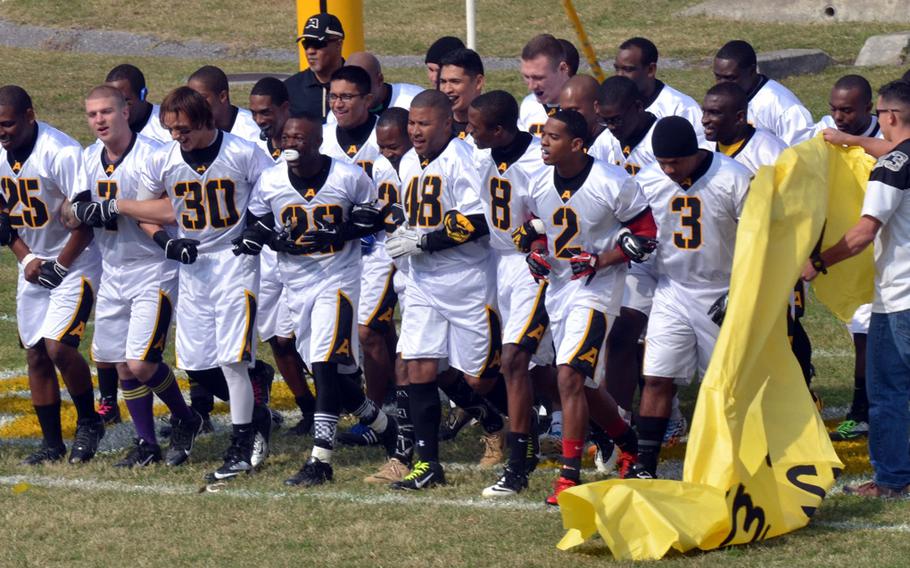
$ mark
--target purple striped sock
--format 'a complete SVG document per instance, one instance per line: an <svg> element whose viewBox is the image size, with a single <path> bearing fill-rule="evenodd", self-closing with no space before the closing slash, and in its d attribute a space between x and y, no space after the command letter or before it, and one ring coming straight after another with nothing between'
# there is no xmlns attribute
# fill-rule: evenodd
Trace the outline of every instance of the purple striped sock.
<svg viewBox="0 0 910 568"><path fill-rule="evenodd" d="M174 375L170 368L165 363L160 363L158 368L155 373L146 384L169 409L174 417L180 420L186 420L191 418L191 412L184 399Z"/></svg>
<svg viewBox="0 0 910 568"><path fill-rule="evenodd" d="M153 404L152 390L135 378L121 379L122 395L132 418L138 437L149 444L157 444L154 423L154 418L152 410Z"/></svg>

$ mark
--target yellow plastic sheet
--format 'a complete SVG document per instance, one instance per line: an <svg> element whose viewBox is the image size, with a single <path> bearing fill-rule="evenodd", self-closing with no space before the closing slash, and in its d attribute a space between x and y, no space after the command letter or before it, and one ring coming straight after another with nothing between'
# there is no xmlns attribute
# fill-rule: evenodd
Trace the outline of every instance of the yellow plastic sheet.
<svg viewBox="0 0 910 568"><path fill-rule="evenodd" d="M845 214L839 211L846 195L861 193L870 165L862 152L834 147L817 138L784 151L775 166L761 168L755 177L739 224L727 315L698 397L681 481L612 480L579 486L561 493L559 500L566 534L557 546L568 550L598 532L617 559L659 559L671 550L711 549L775 537L806 525L843 468L808 392L799 367L788 345L785 316L789 294L820 234L828 212L829 194L837 222L828 221L828 239L840 238L851 214L853 223L859 218L857 206ZM852 302L864 300L865 279L858 277L830 293L828 299L848 309Z"/></svg>

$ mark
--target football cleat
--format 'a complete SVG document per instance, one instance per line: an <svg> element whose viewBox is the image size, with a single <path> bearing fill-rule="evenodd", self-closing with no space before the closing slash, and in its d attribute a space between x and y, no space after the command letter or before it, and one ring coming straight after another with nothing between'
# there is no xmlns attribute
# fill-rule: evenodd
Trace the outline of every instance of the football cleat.
<svg viewBox="0 0 910 568"><path fill-rule="evenodd" d="M607 473L611 472L616 462L618 453L617 448L613 441L608 439L598 440L594 441L595 450L593 459L596 470L600 473Z"/></svg>
<svg viewBox="0 0 910 568"><path fill-rule="evenodd" d="M482 497L508 497L516 494L527 488L528 484L528 480L526 475L520 472L513 472L507 466L502 475L496 483L482 490Z"/></svg>
<svg viewBox="0 0 910 568"><path fill-rule="evenodd" d="M284 417L281 413L274 409L270 409L271 418L273 427L272 426L273 431L281 428L284 424Z"/></svg>
<svg viewBox="0 0 910 568"><path fill-rule="evenodd" d="M428 488L438 485L443 485L446 483L443 469L438 462L428 462L418 461L414 465L411 471L400 481L390 484L391 489L404 490L410 490L414 491Z"/></svg>
<svg viewBox="0 0 910 568"><path fill-rule="evenodd" d="M878 485L875 481L869 481L858 485L850 486L843 487L844 494L870 498L895 499L906 499L909 495L910 485L899 491Z"/></svg>
<svg viewBox="0 0 910 568"><path fill-rule="evenodd" d="M616 465L620 479L624 479L628 478L632 468L637 462L637 456L631 452L617 451L614 455L618 454L616 458Z"/></svg>
<svg viewBox="0 0 910 568"><path fill-rule="evenodd" d="M678 419L671 419L668 423L662 442L662 447L669 448L687 441L688 424L686 419L683 415Z"/></svg>
<svg viewBox="0 0 910 568"><path fill-rule="evenodd" d="M858 421L847 419L838 425L836 429L829 434L832 441L846 441L868 436L869 428L868 422L864 421Z"/></svg>
<svg viewBox="0 0 910 568"><path fill-rule="evenodd" d="M305 436L312 434L314 422L314 415L311 413L302 416L302 418L293 426L287 430L286 435Z"/></svg>
<svg viewBox="0 0 910 568"><path fill-rule="evenodd" d="M393 457L383 464L377 472L363 479L367 483L381 483L388 484L401 481L410 473L410 468L398 459Z"/></svg>
<svg viewBox="0 0 910 568"><path fill-rule="evenodd" d="M161 461L161 449L159 445L155 444L150 444L143 440L138 438L134 440L134 446L124 458L114 464L114 467L121 468L143 467Z"/></svg>
<svg viewBox="0 0 910 568"><path fill-rule="evenodd" d="M260 466L269 455L269 447L272 428L272 416L268 407L260 405L255 405L253 415L253 425L255 432L251 456L251 464L254 468Z"/></svg>
<svg viewBox="0 0 910 568"><path fill-rule="evenodd" d="M321 485L333 479L333 470L330 463L323 462L316 458L311 456L296 474L284 481L285 485L292 486L301 486L308 487L317 485Z"/></svg>
<svg viewBox="0 0 910 568"><path fill-rule="evenodd" d="M381 444L380 435L368 426L361 423L357 423L348 430L337 434L337 440L341 445L356 446L372 446Z"/></svg>
<svg viewBox="0 0 910 568"><path fill-rule="evenodd" d="M97 451L100 442L104 435L104 424L100 417L96 418L85 418L77 420L75 436L69 459L70 464L84 463L90 461L94 456Z"/></svg>
<svg viewBox="0 0 910 568"><path fill-rule="evenodd" d="M254 434L250 432L248 440L236 435L231 435L231 443L225 452L223 465L216 470L206 475L206 480L210 482L229 479L233 478L243 473L247 473L252 470L251 460L250 456L252 451L252 438Z"/></svg>
<svg viewBox="0 0 910 568"><path fill-rule="evenodd" d="M117 403L116 397L101 397L98 402L98 406L97 413L102 419L105 425L121 423L121 415L119 407Z"/></svg>
<svg viewBox="0 0 910 568"><path fill-rule="evenodd" d="M480 438L484 446L484 453L480 460L479 465L482 468L491 468L503 461L503 449L505 441L505 427L498 431L491 433L486 433Z"/></svg>
<svg viewBox="0 0 910 568"><path fill-rule="evenodd" d="M179 466L186 462L190 455L194 446L195 440L201 433L204 428L204 419L195 411L191 409L192 418L187 420L180 421L175 418L171 417L171 442L166 454L165 461L166 465L171 466Z"/></svg>
<svg viewBox="0 0 910 568"><path fill-rule="evenodd" d="M66 455L66 446L54 447L50 447L43 443L40 449L30 455L20 462L21 465L39 465L48 462L55 462L63 459Z"/></svg>
<svg viewBox="0 0 910 568"><path fill-rule="evenodd" d="M554 491L550 495L546 497L545 502L546 505L555 507L559 507L558 500L558 496L565 490L578 485L580 483L560 475L554 483Z"/></svg>
<svg viewBox="0 0 910 568"><path fill-rule="evenodd" d="M644 480L657 479L656 472L651 472L643 465L639 463L634 463L629 468L627 473L622 479L642 479Z"/></svg>
<svg viewBox="0 0 910 568"><path fill-rule="evenodd" d="M461 430L472 421L472 417L467 412L460 408L456 407L449 410L445 422L440 426L439 437L439 441L447 441L455 438Z"/></svg>

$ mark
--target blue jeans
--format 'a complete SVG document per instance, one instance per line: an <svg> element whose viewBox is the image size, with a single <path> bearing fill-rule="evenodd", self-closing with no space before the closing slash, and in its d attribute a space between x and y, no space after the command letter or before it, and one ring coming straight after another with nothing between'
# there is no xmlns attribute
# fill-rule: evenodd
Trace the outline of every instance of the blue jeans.
<svg viewBox="0 0 910 568"><path fill-rule="evenodd" d="M886 314L872 313L867 342L867 391L869 402L869 453L874 472L874 479L877 485L898 491L904 489L910 482L910 396L910 310Z"/></svg>

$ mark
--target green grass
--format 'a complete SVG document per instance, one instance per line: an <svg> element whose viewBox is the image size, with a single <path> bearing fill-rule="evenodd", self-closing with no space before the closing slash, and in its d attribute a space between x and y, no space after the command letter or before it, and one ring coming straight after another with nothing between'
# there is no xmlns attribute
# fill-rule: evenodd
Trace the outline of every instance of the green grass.
<svg viewBox="0 0 910 568"><path fill-rule="evenodd" d="M28 449L4 445L0 459L0 522L4 527L0 566L93 565L129 562L138 566L240 565L244 564L344 566L599 566L612 563L605 547L597 539L572 553L559 553L554 546L562 534L560 517L539 507L554 473L548 469L535 475L514 509L481 509L471 503L494 474L465 468L449 470L451 486L396 502L386 488L365 486L360 480L381 463L378 451L344 448L337 453L336 482L325 490L287 492L281 482L300 465L310 442L278 437L269 465L260 474L235 482L222 494L196 494L203 472L211 469L228 440L223 433L202 440L189 467L173 471L157 467L139 472L124 472L110 467L119 456L103 456L84 467L57 465L28 470L16 464ZM704 62L728 38L750 39L759 51L791 47L821 47L842 63L852 61L867 35L899 29L885 24L758 24L675 17L690 1L585 1L574 2L602 59L624 38L640 34L655 38L664 56L687 59L697 65L685 71L660 71L661 78L698 99L713 80ZM199 39L228 43L240 54L249 46L287 48L293 44L295 14L290 0L267 0L257 3L156 0L143 2L4 0L2 18L59 27L97 27L155 34L166 39ZM837 495L827 500L808 529L757 545L706 554L671 555L664 566L903 566L910 551L904 532L838 529L838 523L874 526L902 525L910 509L906 503L871 502ZM144 69L155 102L201 64L216 63L229 72L260 70L289 71L289 65L250 60L212 61L77 54L66 51L0 48L0 82L21 84L31 92L39 116L87 144L91 137L82 114L82 97L114 65L128 59ZM367 46L381 54L420 54L439 34L463 34L462 2L366 0ZM478 2L478 43L481 54L516 57L527 38L541 31L574 38L558 2ZM816 388L830 406L846 406L852 390L852 347L846 330L820 304L811 300L805 324L816 348ZM15 264L8 252L0 257L0 370L24 368L24 353L15 342ZM827 110L827 93L835 78L853 70L841 65L816 75L783 81L799 95L817 118ZM442 449L446 462L473 463L479 458L478 430L473 428ZM488 74L488 88L503 88L520 97L526 92L517 72L498 71ZM424 84L423 69L386 69L387 79ZM902 73L898 68L877 68L862 71L876 87ZM40 476L39 482L19 492L9 486L10 475ZM697 386L683 392L683 409L691 414ZM244 105L249 85L233 88L233 102ZM162 486L175 494L159 495Z"/></svg>

